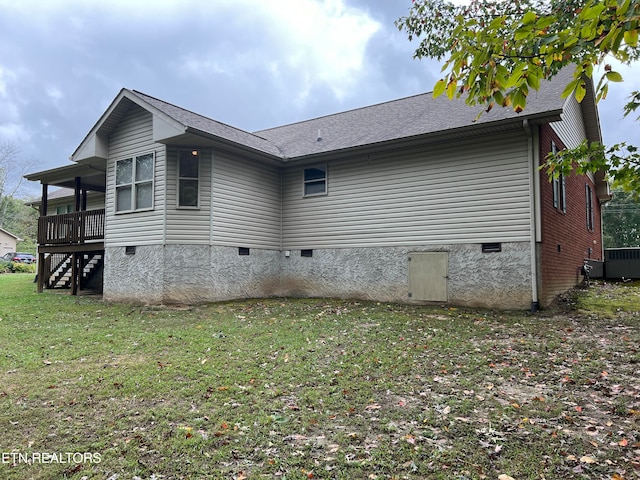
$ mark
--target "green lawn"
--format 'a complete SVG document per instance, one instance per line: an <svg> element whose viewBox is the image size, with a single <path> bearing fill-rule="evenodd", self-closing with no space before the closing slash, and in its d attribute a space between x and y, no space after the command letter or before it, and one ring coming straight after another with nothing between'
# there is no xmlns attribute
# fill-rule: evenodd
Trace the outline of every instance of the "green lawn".
<svg viewBox="0 0 640 480"><path fill-rule="evenodd" d="M640 472L640 284L599 284L566 299L562 306L535 314L322 299L273 299L240 301L188 307L152 307L104 304L99 297L52 292L36 295L32 274L0 274L0 479L172 479L183 478L288 479L329 478L352 479L495 479L504 474L516 479L637 479Z"/></svg>

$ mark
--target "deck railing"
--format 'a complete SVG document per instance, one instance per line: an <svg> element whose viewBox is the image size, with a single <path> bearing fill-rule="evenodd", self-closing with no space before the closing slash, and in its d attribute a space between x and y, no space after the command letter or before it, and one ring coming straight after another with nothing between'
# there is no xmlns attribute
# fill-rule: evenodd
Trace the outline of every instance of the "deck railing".
<svg viewBox="0 0 640 480"><path fill-rule="evenodd" d="M58 245L81 244L88 241L104 239L105 209L98 209L57 215L43 216L39 218L38 229L38 245Z"/></svg>

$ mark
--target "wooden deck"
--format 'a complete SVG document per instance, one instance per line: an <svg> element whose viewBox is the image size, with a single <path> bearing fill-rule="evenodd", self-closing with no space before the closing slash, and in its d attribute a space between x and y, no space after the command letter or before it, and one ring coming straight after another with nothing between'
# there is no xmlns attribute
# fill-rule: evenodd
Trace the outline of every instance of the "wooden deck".
<svg viewBox="0 0 640 480"><path fill-rule="evenodd" d="M38 245L42 246L59 245L74 245L83 244L92 241L104 240L105 209L100 209L55 215L41 216L38 222Z"/></svg>
<svg viewBox="0 0 640 480"><path fill-rule="evenodd" d="M88 266L95 263L97 258L101 263L104 257L104 239L105 209L99 209L55 215L41 216L38 222L38 281L37 288L38 292L42 292L44 288L53 288L59 284L59 279L65 275L70 279L66 285L71 287L73 294L77 294L82 287L87 275Z"/></svg>

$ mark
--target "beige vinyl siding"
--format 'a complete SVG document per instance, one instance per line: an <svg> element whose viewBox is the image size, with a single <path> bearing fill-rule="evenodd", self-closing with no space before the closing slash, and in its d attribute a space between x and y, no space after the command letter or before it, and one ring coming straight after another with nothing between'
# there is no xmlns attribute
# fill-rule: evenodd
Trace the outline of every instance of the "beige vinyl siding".
<svg viewBox="0 0 640 480"><path fill-rule="evenodd" d="M48 201L47 206L47 215L57 215L57 206L70 206L72 212L76 200L72 197L64 197L62 198L58 198ZM105 197L103 193L97 192L89 192L87 199L87 210L95 210L105 208Z"/></svg>
<svg viewBox="0 0 640 480"><path fill-rule="evenodd" d="M105 198L104 193L100 194L96 194L96 196L88 195L87 202L87 210L95 210L105 208Z"/></svg>
<svg viewBox="0 0 640 480"><path fill-rule="evenodd" d="M177 179L178 175L177 156L178 149L170 148L167 153L167 181L166 244L209 244L210 239L211 199L211 150L199 149L199 208L177 208Z"/></svg>
<svg viewBox="0 0 640 480"><path fill-rule="evenodd" d="M281 229L281 198L280 194L281 182L280 167L261 164L220 152L213 151L212 193L213 202L211 208L212 232L212 244L230 246L280 249Z"/></svg>
<svg viewBox="0 0 640 480"><path fill-rule="evenodd" d="M586 134L582 112L580 105L572 94L566 101L561 122L555 122L550 124L552 128L560 138L567 148L575 148L586 138Z"/></svg>
<svg viewBox="0 0 640 480"><path fill-rule="evenodd" d="M283 248L328 248L486 242L528 241L530 237L529 169L527 158L527 139L523 132L517 131L485 140L479 139L463 144L443 144L410 154L387 154L328 163L328 196L302 198L303 167L290 167L284 173Z"/></svg>
<svg viewBox="0 0 640 480"><path fill-rule="evenodd" d="M164 239L165 146L152 141L152 114L136 105L111 133L109 139L107 170L105 242L107 246L116 246L162 244ZM115 214L115 169L116 161L124 158L154 152L154 203L153 210Z"/></svg>

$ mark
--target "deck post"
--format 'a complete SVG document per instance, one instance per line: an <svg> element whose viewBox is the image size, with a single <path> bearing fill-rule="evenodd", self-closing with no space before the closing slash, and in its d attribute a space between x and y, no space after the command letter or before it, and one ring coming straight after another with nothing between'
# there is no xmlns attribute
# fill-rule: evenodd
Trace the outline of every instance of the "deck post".
<svg viewBox="0 0 640 480"><path fill-rule="evenodd" d="M47 215L48 205L48 184L44 183L42 183L42 198L40 208L40 216L45 216Z"/></svg>
<svg viewBox="0 0 640 480"><path fill-rule="evenodd" d="M38 247L37 274L37 293L42 293L43 291L45 280L45 254ZM42 182L42 193L40 209L40 216L46 216L48 208L48 184ZM38 242L39 244L40 232L40 226L37 233L38 237Z"/></svg>
<svg viewBox="0 0 640 480"><path fill-rule="evenodd" d="M42 293L43 291L45 279L45 254L38 249L37 270L37 293Z"/></svg>
<svg viewBox="0 0 640 480"><path fill-rule="evenodd" d="M79 212L81 208L81 177L75 177L74 182L74 210L75 212Z"/></svg>
<svg viewBox="0 0 640 480"><path fill-rule="evenodd" d="M78 278L80 270L78 267L78 262L79 256L77 252L72 253L72 272L71 276L72 280L72 295L78 295L78 286L79 280Z"/></svg>
<svg viewBox="0 0 640 480"><path fill-rule="evenodd" d="M86 188L82 188L81 206L81 210L84 211L88 210L87 209L87 200L88 192Z"/></svg>

